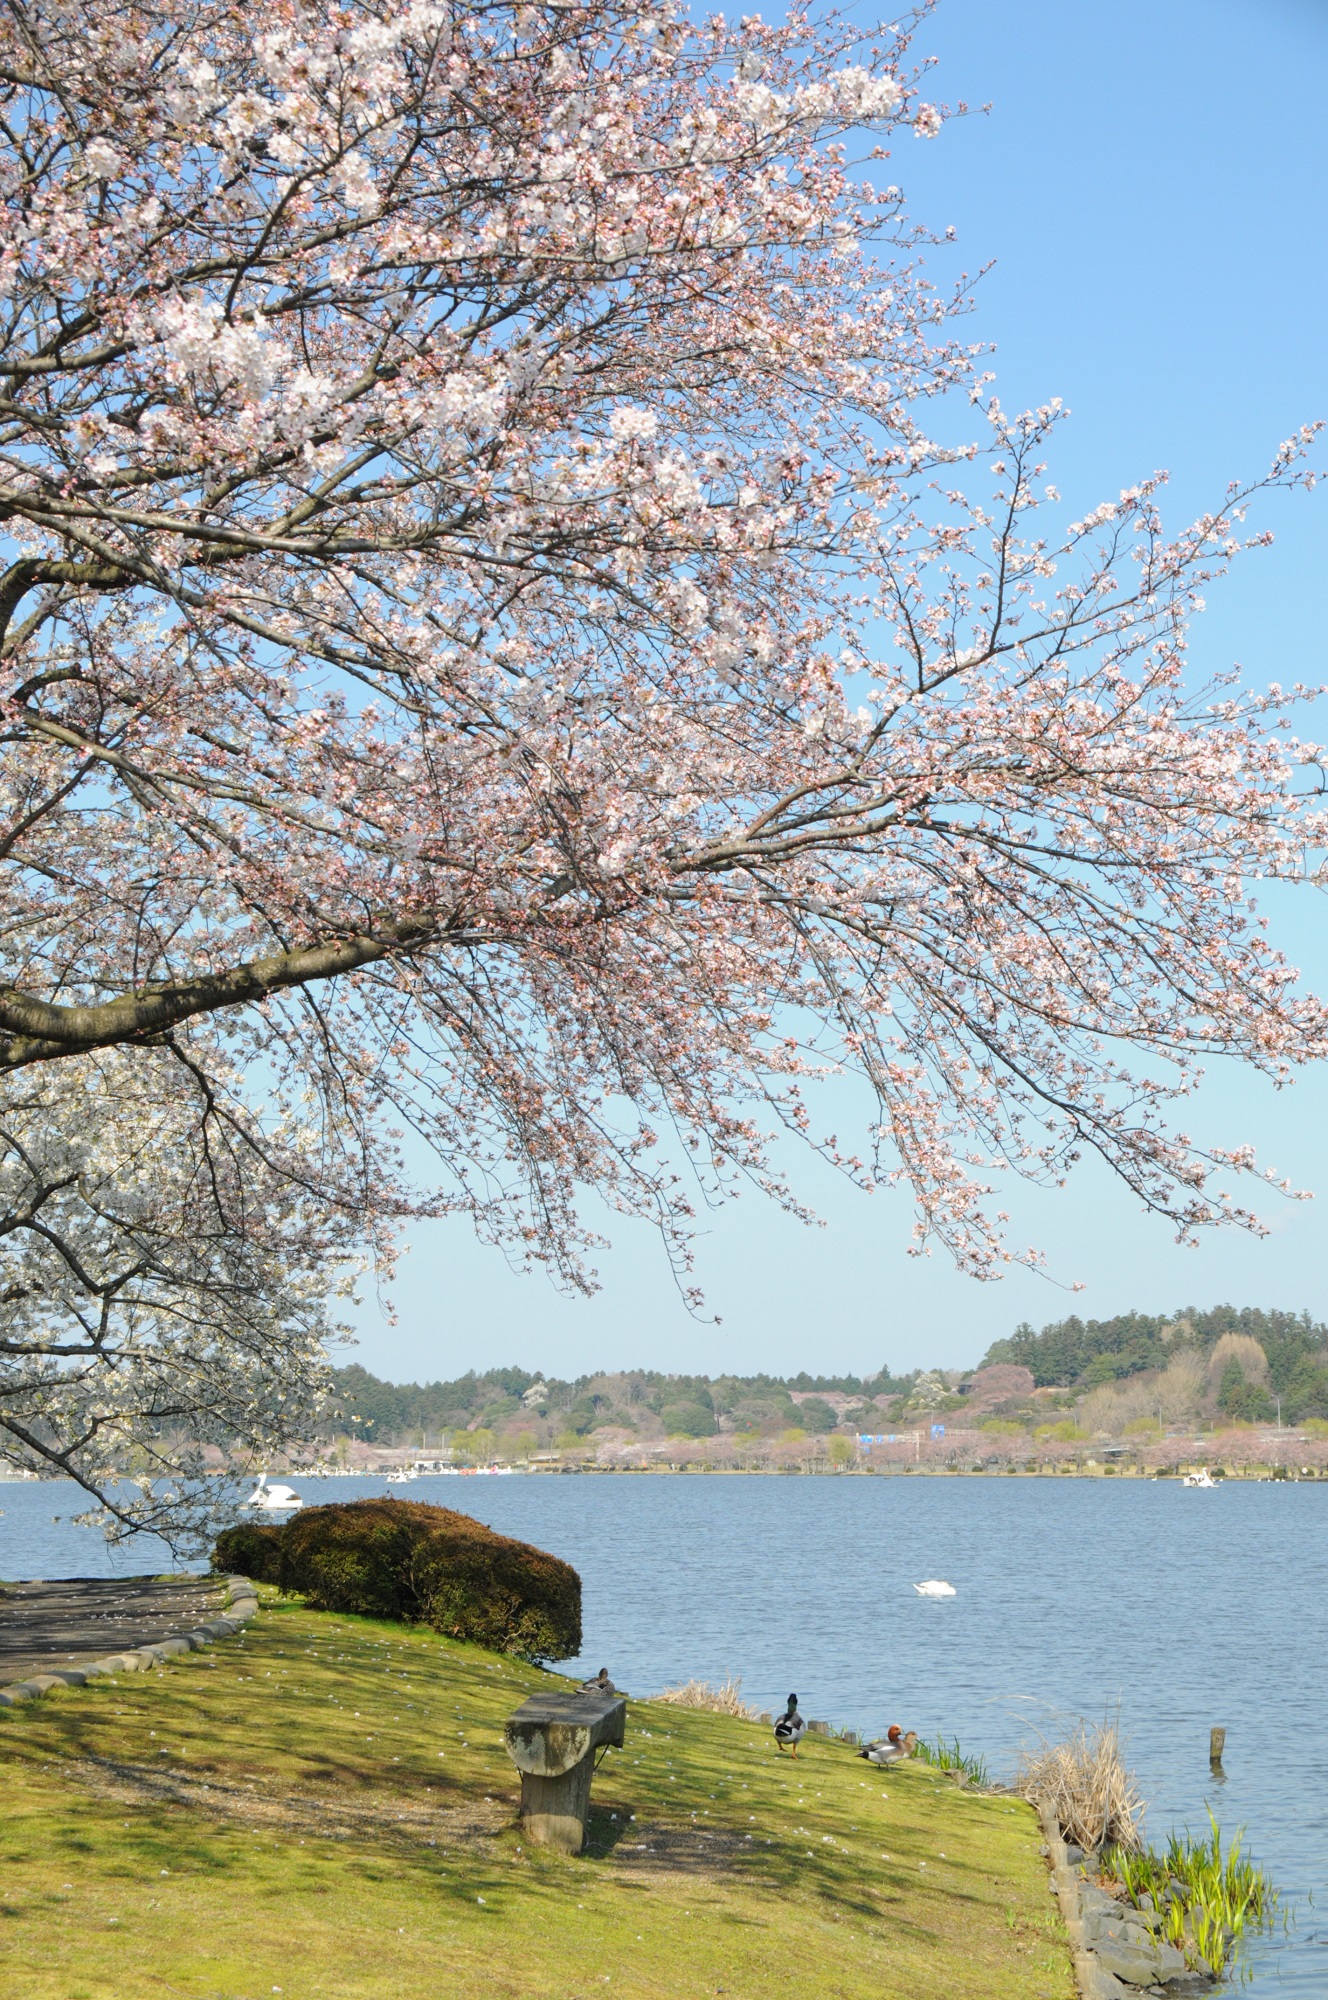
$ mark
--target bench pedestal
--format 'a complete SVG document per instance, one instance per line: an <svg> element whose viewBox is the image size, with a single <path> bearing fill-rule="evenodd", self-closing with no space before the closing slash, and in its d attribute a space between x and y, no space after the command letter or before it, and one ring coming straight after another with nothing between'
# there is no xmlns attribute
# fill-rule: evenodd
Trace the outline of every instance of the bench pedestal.
<svg viewBox="0 0 1328 2000"><path fill-rule="evenodd" d="M596 1751L604 1745L623 1745L626 1705L625 1697L574 1692L532 1697L508 1719L505 1729L506 1748L521 1774L521 1821L524 1834L534 1844L548 1845L572 1855L582 1852Z"/></svg>
<svg viewBox="0 0 1328 2000"><path fill-rule="evenodd" d="M570 1854L578 1854L582 1850L588 1813L594 1760L593 1754L585 1757L562 1777L548 1778L521 1773L521 1819L523 1830L532 1843L552 1846Z"/></svg>

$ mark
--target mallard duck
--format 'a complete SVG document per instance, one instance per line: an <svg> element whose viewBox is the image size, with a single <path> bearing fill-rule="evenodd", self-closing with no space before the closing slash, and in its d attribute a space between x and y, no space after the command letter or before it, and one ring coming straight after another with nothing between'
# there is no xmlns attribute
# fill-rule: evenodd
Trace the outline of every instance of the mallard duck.
<svg viewBox="0 0 1328 2000"><path fill-rule="evenodd" d="M611 1695L617 1692L606 1667L602 1667L597 1675L581 1683L581 1691Z"/></svg>
<svg viewBox="0 0 1328 2000"><path fill-rule="evenodd" d="M797 1745L806 1731L806 1723L797 1710L797 1693L792 1693L788 1698L787 1712L775 1721L773 1733L778 1747L788 1746L796 1760Z"/></svg>
<svg viewBox="0 0 1328 2000"><path fill-rule="evenodd" d="M859 1755L878 1766L888 1766L905 1760L912 1756L918 1740L915 1732L902 1733L898 1725L891 1725L885 1738L874 1741L866 1745L860 1750Z"/></svg>

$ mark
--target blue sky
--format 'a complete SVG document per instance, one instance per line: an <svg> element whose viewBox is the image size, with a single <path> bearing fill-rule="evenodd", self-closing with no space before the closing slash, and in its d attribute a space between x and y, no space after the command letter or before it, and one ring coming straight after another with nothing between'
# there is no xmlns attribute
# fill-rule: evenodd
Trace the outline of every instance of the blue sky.
<svg viewBox="0 0 1328 2000"><path fill-rule="evenodd" d="M1053 476L1074 511L1162 466L1173 474L1166 514L1175 525L1219 496L1228 479L1258 471L1299 423L1328 413L1325 325L1328 297L1328 0L944 0L915 43L939 59L931 94L991 109L948 126L935 142L904 141L890 166L919 218L957 230L956 248L936 253L937 276L995 263L981 285L973 335L996 343L997 389L1010 408L1061 396L1073 414L1057 443ZM687 1314L651 1232L619 1228L594 1300L564 1300L541 1279L514 1274L460 1223L418 1229L395 1292L396 1324L365 1303L356 1360L398 1380L511 1361L565 1376L610 1366L785 1372L969 1364L1018 1321L1227 1301L1306 1307L1328 1318L1328 1074L1308 1076L1282 1094L1236 1072L1213 1071L1190 1125L1197 1132L1247 1140L1317 1201L1268 1204L1271 1234L1260 1242L1227 1231L1184 1251L1100 1169L1086 1167L1063 1194L1010 1191L1017 1238L1045 1249L1054 1281L1020 1273L986 1286L958 1276L940 1255L910 1259L908 1196L862 1197L809 1159L797 1171L825 1226L807 1231L752 1195L711 1217L698 1249L698 1273L718 1325ZM1211 593L1193 645L1196 671L1240 662L1252 681L1328 679L1320 584L1328 569L1328 486L1269 506L1276 542ZM1328 906L1316 891L1278 902L1281 941L1317 986L1328 985ZM867 1108L833 1107L840 1134Z"/></svg>

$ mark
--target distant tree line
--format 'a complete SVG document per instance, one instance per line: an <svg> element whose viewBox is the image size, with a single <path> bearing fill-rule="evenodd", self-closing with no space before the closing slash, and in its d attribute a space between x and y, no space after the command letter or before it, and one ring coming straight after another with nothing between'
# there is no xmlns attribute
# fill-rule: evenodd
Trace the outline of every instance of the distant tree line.
<svg viewBox="0 0 1328 2000"><path fill-rule="evenodd" d="M870 1376L708 1376L641 1371L588 1375L565 1381L514 1367L472 1371L451 1381L396 1384L378 1378L357 1363L335 1370L328 1426L379 1443L422 1440L450 1431L507 1428L526 1411L533 1420L551 1419L560 1432L582 1435L609 1424L630 1426L647 1411L672 1435L714 1435L722 1418L732 1418L732 1428L761 1432L795 1425L810 1432L828 1432L859 1411L863 1417L882 1398L908 1397L919 1377L919 1370L897 1378L884 1368ZM824 1395L855 1398L855 1406L839 1415Z"/></svg>
<svg viewBox="0 0 1328 2000"><path fill-rule="evenodd" d="M1031 1369L1036 1386L1092 1388L1150 1370L1164 1369L1185 1349L1207 1358L1225 1335L1240 1335L1258 1342L1268 1362L1268 1389L1247 1383L1239 1365L1229 1363L1222 1377L1218 1401L1232 1415L1254 1419L1274 1412L1274 1398L1280 1397L1288 1420L1328 1416L1328 1326L1306 1313L1220 1305L1204 1311L1191 1307L1160 1317L1133 1312L1100 1321L1072 1316L1048 1324L1038 1333L1027 1322L989 1348L982 1364L1014 1363Z"/></svg>
<svg viewBox="0 0 1328 2000"><path fill-rule="evenodd" d="M872 1375L702 1375L643 1370L590 1374L567 1380L509 1366L426 1383L391 1383L352 1363L335 1371L326 1428L380 1444L437 1442L446 1434L511 1432L527 1426L542 1438L565 1442L608 1427L699 1438L727 1429L769 1435L791 1427L815 1434L841 1427L868 1429L920 1412L946 1416L963 1407L939 1370L894 1374L884 1367ZM1328 1326L1304 1313L1222 1305L1159 1316L1133 1312L1102 1320L1068 1317L1035 1330L1027 1322L989 1348L980 1366L1010 1362L1030 1369L1036 1386L1086 1391L1166 1368L1186 1353L1206 1364L1223 1336L1243 1336L1257 1343L1267 1361L1267 1372L1216 1356L1210 1396L1227 1416L1257 1420L1274 1415L1278 1398L1287 1421L1328 1416Z"/></svg>

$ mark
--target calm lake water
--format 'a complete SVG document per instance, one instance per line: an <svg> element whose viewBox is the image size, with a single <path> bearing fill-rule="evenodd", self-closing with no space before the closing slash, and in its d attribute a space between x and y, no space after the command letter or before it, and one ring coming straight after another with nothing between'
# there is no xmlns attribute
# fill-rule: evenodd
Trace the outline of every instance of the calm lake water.
<svg viewBox="0 0 1328 2000"><path fill-rule="evenodd" d="M804 1713L877 1733L894 1721L930 1736L942 1730L1007 1775L1021 1743L1118 1712L1156 1843L1173 1827L1206 1832L1209 1803L1228 1834L1244 1825L1247 1847L1281 1886L1291 1926L1247 1953L1250 1995L1328 1996L1328 1484L1233 1484L1205 1493L1169 1481L721 1476L516 1476L500 1479L419 1479L408 1494L454 1507L571 1560L585 1580L585 1669L607 1665L618 1684L643 1695L679 1679L742 1676L745 1697L771 1710L796 1688ZM170 1566L160 1544L111 1558L97 1534L52 1518L79 1510L71 1485L0 1483L0 1577L105 1573ZM384 1492L382 1480L296 1480L307 1502ZM1210 1725L1226 1726L1225 1784L1213 1784L1206 1755ZM932 1576L952 1582L955 1599L924 1601L910 1586Z"/></svg>

